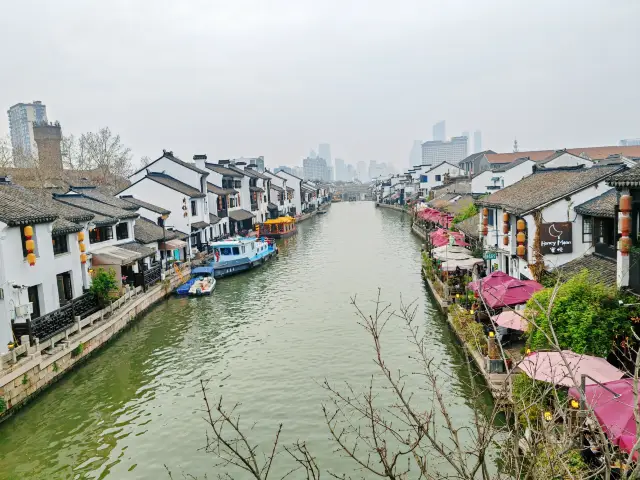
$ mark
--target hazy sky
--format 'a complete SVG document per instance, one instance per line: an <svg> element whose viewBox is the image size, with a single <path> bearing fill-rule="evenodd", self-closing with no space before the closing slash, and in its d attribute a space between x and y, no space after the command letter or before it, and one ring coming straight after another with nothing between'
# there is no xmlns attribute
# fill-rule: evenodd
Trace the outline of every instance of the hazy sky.
<svg viewBox="0 0 640 480"><path fill-rule="evenodd" d="M0 0L0 104L4 112L14 103L41 100L46 104L50 120L60 120L64 133L78 133L109 125L140 156L158 157L164 147L187 159L198 152L217 158L264 155L268 165L295 164L320 142L330 142L333 155L351 162L374 159L405 166L414 139L431 140L431 125L446 118L448 136L481 129L485 148L509 152L516 136L521 150L615 144L622 138L640 137L640 0L466 0L223 0L113 0L97 2L86 0ZM7 116L0 116L0 134L7 133Z"/></svg>

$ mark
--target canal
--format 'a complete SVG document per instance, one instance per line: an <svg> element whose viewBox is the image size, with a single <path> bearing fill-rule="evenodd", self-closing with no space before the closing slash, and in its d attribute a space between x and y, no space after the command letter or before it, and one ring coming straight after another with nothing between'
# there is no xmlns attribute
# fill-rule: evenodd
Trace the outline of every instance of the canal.
<svg viewBox="0 0 640 480"><path fill-rule="evenodd" d="M369 201L334 204L327 215L315 217L299 225L299 235L281 242L279 259L251 272L219 281L213 296L206 298L172 298L158 305L108 346L0 426L0 478L17 479L99 478L118 479L168 478L164 465L179 479L184 474L215 478L217 459L203 450L207 433L198 381L207 379L212 399L222 394L227 404L241 403L239 409L246 427L257 422L249 437L266 447L279 422L285 423L281 441L287 445L299 439L306 441L323 469L354 475L353 462L332 453L337 445L331 443L320 405L329 399L321 384L325 377L338 385L348 381L359 389L367 384L375 369L370 338L359 325L349 298L356 294L361 308L370 312L379 287L383 298L398 308L401 299L416 302L420 323L429 338L430 352L446 374L455 380L446 382L445 394L455 420L470 423L473 405L466 398L461 353L442 317L436 312L420 275L420 243L411 233L409 216L394 211L376 208ZM416 370L403 322L393 320L385 330L383 341L387 363L409 373ZM291 466L290 459L283 457L274 473L286 472ZM233 472L233 479L245 479L242 473Z"/></svg>

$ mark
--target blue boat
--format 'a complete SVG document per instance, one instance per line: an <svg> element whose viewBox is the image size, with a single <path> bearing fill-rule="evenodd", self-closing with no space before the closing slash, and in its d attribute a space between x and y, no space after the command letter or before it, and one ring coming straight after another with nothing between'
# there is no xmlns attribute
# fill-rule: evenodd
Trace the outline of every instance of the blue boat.
<svg viewBox="0 0 640 480"><path fill-rule="evenodd" d="M259 239L252 237L238 237L233 239L210 243L213 248L214 254L214 259L210 264L214 271L214 278L219 278L239 273L260 266L277 254L277 248L272 240L263 238Z"/></svg>

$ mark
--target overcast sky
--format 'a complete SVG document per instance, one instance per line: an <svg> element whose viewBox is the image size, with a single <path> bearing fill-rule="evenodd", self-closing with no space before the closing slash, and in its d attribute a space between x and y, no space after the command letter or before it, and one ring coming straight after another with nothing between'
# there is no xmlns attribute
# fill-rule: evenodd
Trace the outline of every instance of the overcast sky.
<svg viewBox="0 0 640 480"><path fill-rule="evenodd" d="M485 148L510 152L516 136L522 150L616 144L621 138L640 137L640 0L464 0L220 0L112 0L99 2L84 0L0 0L0 104L4 112L14 103L41 100L47 105L49 120L60 120L64 133L79 133L109 125L137 156L157 157L165 147L185 159L202 152L213 159L264 155L268 165L297 164L317 143L330 142L333 155L352 163L374 159L405 166L414 139L429 140L433 123L446 118L448 137L480 128ZM8 131L7 115L0 116L0 135Z"/></svg>

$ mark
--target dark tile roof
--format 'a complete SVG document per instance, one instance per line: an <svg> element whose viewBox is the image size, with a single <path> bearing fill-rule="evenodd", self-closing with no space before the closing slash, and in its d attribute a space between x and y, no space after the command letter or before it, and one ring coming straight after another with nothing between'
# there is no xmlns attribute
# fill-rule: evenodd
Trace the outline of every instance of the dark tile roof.
<svg viewBox="0 0 640 480"><path fill-rule="evenodd" d="M83 230L83 226L79 224L70 221L63 218L58 218L53 222L52 235L61 235L65 234L78 232Z"/></svg>
<svg viewBox="0 0 640 480"><path fill-rule="evenodd" d="M614 175L607 180L607 182L610 186L621 187L636 187L640 186L640 165L632 168L621 172Z"/></svg>
<svg viewBox="0 0 640 480"><path fill-rule="evenodd" d="M528 161L532 161L527 157L522 157L524 158L519 158L508 164L499 164L500 166L499 167L492 170L494 172L505 172L519 165Z"/></svg>
<svg viewBox="0 0 640 480"><path fill-rule="evenodd" d="M615 218L615 207L617 203L617 192L615 188L613 188L599 196L585 202L575 207L575 211L583 215L602 217L608 217Z"/></svg>
<svg viewBox="0 0 640 480"><path fill-rule="evenodd" d="M207 171L200 169L193 163L185 162L178 158L173 155L173 152L169 151L163 151L163 155L157 159L137 170L133 175L134 175L148 168L163 158L167 158L175 163L198 173L205 175L210 174Z"/></svg>
<svg viewBox="0 0 640 480"><path fill-rule="evenodd" d="M475 162L475 160L481 157L486 154L493 154L497 153L491 150L487 150L485 151L479 152L469 155L458 162L458 166L462 163Z"/></svg>
<svg viewBox="0 0 640 480"><path fill-rule="evenodd" d="M270 186L270 188L278 192L284 193L285 191L285 190L277 185L276 185L272 183Z"/></svg>
<svg viewBox="0 0 640 480"><path fill-rule="evenodd" d="M112 217L101 215L96 214L94 218L91 222L97 226L103 226L114 225L118 223L118 219Z"/></svg>
<svg viewBox="0 0 640 480"><path fill-rule="evenodd" d="M219 195L224 195L235 194L239 193L236 190L228 188L223 188L211 183L207 183L207 188L208 192L213 193Z"/></svg>
<svg viewBox="0 0 640 480"><path fill-rule="evenodd" d="M116 219L124 219L137 218L138 216L137 212L118 208L79 194L66 194L64 195L55 195L56 200L60 202L65 203L90 212Z"/></svg>
<svg viewBox="0 0 640 480"><path fill-rule="evenodd" d="M170 211L162 207L157 206L136 198L131 195L121 195L120 198L138 208L144 208L153 212L157 213L161 215L167 215L171 213Z"/></svg>
<svg viewBox="0 0 640 480"><path fill-rule="evenodd" d="M134 237L136 241L143 244L147 244L159 241L161 241L165 234L168 241L179 237L178 233L173 231L167 230L163 231L163 228L148 219L140 218L136 220L134 228Z"/></svg>
<svg viewBox="0 0 640 480"><path fill-rule="evenodd" d="M269 202L267 206L269 210L278 210L278 205L275 204L271 202Z"/></svg>
<svg viewBox="0 0 640 480"><path fill-rule="evenodd" d="M151 172L144 177L163 185L176 191L192 198L199 198L207 196L197 189L190 186L166 174Z"/></svg>
<svg viewBox="0 0 640 480"><path fill-rule="evenodd" d="M589 271L589 278L593 279L594 283L601 283L610 286L616 286L617 272L617 266L615 260L591 254L579 257L561 266L557 270L561 275L563 280L579 274L585 269Z"/></svg>
<svg viewBox="0 0 640 480"><path fill-rule="evenodd" d="M210 213L209 216L209 221L210 225L214 225L220 222L221 218L214 214Z"/></svg>
<svg viewBox="0 0 640 480"><path fill-rule="evenodd" d="M204 221L198 221L200 222L195 222L191 224L191 226L192 230L196 230L206 228L209 226L209 223L208 223Z"/></svg>
<svg viewBox="0 0 640 480"><path fill-rule="evenodd" d="M264 193L264 189L260 188L261 187L256 187L250 186L249 189L252 192L259 192Z"/></svg>
<svg viewBox="0 0 640 480"><path fill-rule="evenodd" d="M125 210L135 211L138 207L118 197L104 193L95 187L78 187L72 186L71 190L84 196L103 203Z"/></svg>
<svg viewBox="0 0 640 480"><path fill-rule="evenodd" d="M286 189L288 192L292 192L296 191L294 189L290 187L286 187Z"/></svg>
<svg viewBox="0 0 640 480"><path fill-rule="evenodd" d="M455 227L466 235L475 238L479 238L479 232L480 218L479 214L474 216L466 219L456 224Z"/></svg>
<svg viewBox="0 0 640 480"><path fill-rule="evenodd" d="M243 177L244 173L236 169L227 168L226 166L210 163L206 163L206 167L211 170L224 176L239 177Z"/></svg>
<svg viewBox="0 0 640 480"><path fill-rule="evenodd" d="M130 243L122 244L117 245L117 247L137 253L140 255L140 258L151 256L155 256L155 251L153 248L145 247L139 243L131 242Z"/></svg>
<svg viewBox="0 0 640 480"><path fill-rule="evenodd" d="M251 218L254 218L254 215L248 211L247 211L243 209L240 209L236 210L227 212L229 216L232 220L240 222Z"/></svg>
<svg viewBox="0 0 640 480"><path fill-rule="evenodd" d="M503 208L509 212L517 214L524 214L545 204L569 195L605 179L621 169L619 165L595 166L590 168L576 167L568 167L552 169L540 169L533 174L524 178L516 183L477 201L478 204Z"/></svg>
<svg viewBox="0 0 640 480"><path fill-rule="evenodd" d="M0 188L0 220L10 226L19 226L33 224L53 222L58 217L58 213L49 202L42 202L39 196L28 190L14 185L2 185Z"/></svg>

